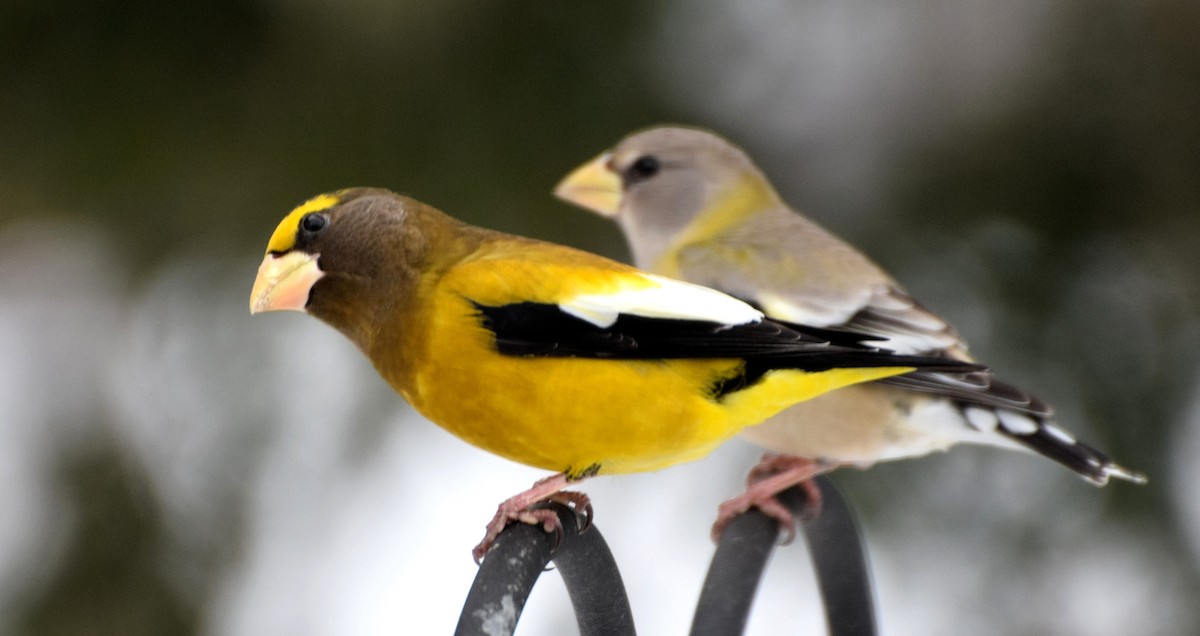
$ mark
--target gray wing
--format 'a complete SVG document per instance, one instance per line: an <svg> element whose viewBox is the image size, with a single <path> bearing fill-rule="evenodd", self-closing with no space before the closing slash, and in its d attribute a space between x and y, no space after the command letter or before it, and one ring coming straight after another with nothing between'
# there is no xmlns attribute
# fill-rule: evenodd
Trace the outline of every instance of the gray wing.
<svg viewBox="0 0 1200 636"><path fill-rule="evenodd" d="M948 323L916 302L888 275L863 254L809 220L784 208L757 215L735 231L723 233L720 238L683 246L677 253L680 275L686 280L719 289L757 305L771 318L823 328L843 328L887 338L877 345L907 354L943 352L952 357L966 359L966 345Z"/></svg>

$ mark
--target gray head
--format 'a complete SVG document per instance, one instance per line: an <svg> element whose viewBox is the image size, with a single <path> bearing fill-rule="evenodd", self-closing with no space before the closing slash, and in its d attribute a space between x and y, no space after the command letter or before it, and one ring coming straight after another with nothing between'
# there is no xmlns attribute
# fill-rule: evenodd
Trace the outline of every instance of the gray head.
<svg viewBox="0 0 1200 636"><path fill-rule="evenodd" d="M654 268L663 252L687 232L698 231L711 222L735 222L757 210L777 204L779 199L761 172L744 152L721 137L701 129L677 127L656 127L626 137L612 149L569 174L555 189L556 196L618 221L624 232L639 267Z"/></svg>

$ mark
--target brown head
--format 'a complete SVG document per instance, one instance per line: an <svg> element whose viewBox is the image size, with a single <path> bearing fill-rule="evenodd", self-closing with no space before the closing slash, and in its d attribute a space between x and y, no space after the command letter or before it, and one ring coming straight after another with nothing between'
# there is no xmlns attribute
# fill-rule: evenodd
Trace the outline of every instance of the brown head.
<svg viewBox="0 0 1200 636"><path fill-rule="evenodd" d="M456 226L459 222L418 201L382 189L358 188L320 195L296 207L279 224L272 234L250 298L250 313L280 310L294 310L309 313L336 328L365 350L369 348L368 338L414 293L423 273L430 270L429 260L438 254L429 248L441 229Z"/></svg>

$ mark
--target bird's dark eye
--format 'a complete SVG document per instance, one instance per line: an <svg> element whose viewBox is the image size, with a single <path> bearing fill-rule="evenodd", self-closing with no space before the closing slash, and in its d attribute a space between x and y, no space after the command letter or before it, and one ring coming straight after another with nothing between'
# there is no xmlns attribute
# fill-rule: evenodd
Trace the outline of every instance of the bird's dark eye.
<svg viewBox="0 0 1200 636"><path fill-rule="evenodd" d="M302 217L300 221L300 228L307 233L317 233L326 226L328 220L325 215L317 213L311 213Z"/></svg>
<svg viewBox="0 0 1200 636"><path fill-rule="evenodd" d="M627 171L627 180L633 182L643 180L653 176L660 170L661 166L660 161L655 157L651 155L645 155L640 157L630 165Z"/></svg>

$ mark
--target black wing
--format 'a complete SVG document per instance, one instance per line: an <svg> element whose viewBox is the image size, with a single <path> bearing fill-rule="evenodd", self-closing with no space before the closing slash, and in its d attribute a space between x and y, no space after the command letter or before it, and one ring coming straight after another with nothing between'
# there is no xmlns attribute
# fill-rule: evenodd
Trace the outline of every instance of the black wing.
<svg viewBox="0 0 1200 636"><path fill-rule="evenodd" d="M931 373L922 370L877 381L883 384L952 399L963 407L978 406L1003 409L1039 418L1049 419L1053 417L1053 409L1040 399L1014 386L996 380L987 372L955 373L951 374Z"/></svg>
<svg viewBox="0 0 1200 636"><path fill-rule="evenodd" d="M556 305L527 302L497 306L475 305L482 317L482 324L495 334L498 350L505 355L623 359L675 359L734 358L747 360L747 371L759 375L777 367L819 372L836 367L912 366L931 371L966 372L983 369L978 365L940 357L892 355L863 343L874 338L866 335L783 324L768 320L740 325L726 325L704 321L656 318L623 314L610 327L600 327L564 312Z"/></svg>

